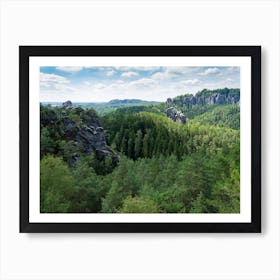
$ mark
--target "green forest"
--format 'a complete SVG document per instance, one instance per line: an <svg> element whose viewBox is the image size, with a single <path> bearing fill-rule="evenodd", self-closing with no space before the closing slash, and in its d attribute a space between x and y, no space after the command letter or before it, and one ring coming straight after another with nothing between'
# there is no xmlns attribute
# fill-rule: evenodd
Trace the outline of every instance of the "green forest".
<svg viewBox="0 0 280 280"><path fill-rule="evenodd" d="M127 106L123 104L113 110L107 110L110 103L106 103L106 110L99 115L93 106L60 106L40 105L40 212L45 213L240 213L240 126L239 89L204 90L194 95L184 95L159 103L142 102L138 104L126 100ZM175 112L181 112L186 118L186 124L168 117L166 112L171 106Z"/></svg>

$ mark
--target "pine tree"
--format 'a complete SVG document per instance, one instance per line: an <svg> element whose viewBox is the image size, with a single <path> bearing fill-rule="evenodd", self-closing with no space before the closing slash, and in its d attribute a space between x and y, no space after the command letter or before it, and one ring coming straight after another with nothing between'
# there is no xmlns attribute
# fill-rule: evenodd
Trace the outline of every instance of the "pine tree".
<svg viewBox="0 0 280 280"><path fill-rule="evenodd" d="M139 129L136 134L135 143L135 148L134 146L135 153L135 157L136 159L142 156L142 152L143 138L142 140L143 136L142 131Z"/></svg>

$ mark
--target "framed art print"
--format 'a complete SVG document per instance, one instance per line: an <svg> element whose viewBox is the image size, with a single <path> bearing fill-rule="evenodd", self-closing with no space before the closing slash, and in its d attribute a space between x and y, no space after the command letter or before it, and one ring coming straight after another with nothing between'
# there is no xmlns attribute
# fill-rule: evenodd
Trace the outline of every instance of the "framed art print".
<svg viewBox="0 0 280 280"><path fill-rule="evenodd" d="M20 232L243 232L261 232L261 46L19 46L20 110Z"/></svg>

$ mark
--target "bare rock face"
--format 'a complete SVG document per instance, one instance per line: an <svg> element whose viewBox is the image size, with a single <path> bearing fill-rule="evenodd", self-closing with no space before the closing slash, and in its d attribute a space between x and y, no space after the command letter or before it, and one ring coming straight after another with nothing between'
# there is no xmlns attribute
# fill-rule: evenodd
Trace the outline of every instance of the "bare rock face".
<svg viewBox="0 0 280 280"><path fill-rule="evenodd" d="M48 108L45 110L42 109L40 117L40 131L42 131L45 127L49 133L50 139L54 138L56 142L55 149L61 153L61 154L70 166L74 166L80 159L83 155L92 155L95 162L96 167L95 171L101 174L104 166L104 172L111 170L118 165L120 159L117 153L112 150L107 144L104 130L100 123L99 118L95 110L91 108L89 109L84 109L80 107L72 107L72 101L67 101L59 108ZM97 165L99 161L100 166Z"/></svg>
<svg viewBox="0 0 280 280"><path fill-rule="evenodd" d="M219 105L232 104L236 104L238 105L240 101L240 91L238 92L230 93L229 89L224 89L224 92L218 92L212 91L214 92L208 91L210 92L203 93L204 90L200 92L195 95L191 94L187 94L183 99L173 98L174 99L169 98L167 99L166 104L170 105L171 106L172 104L179 105L186 105L187 108L191 108L196 105Z"/></svg>
<svg viewBox="0 0 280 280"><path fill-rule="evenodd" d="M65 109L69 109L73 108L73 105L71 101L69 100L65 102L62 104L63 109L64 108Z"/></svg>
<svg viewBox="0 0 280 280"><path fill-rule="evenodd" d="M65 137L69 140L75 141L76 145L83 147L83 152L87 154L93 153L94 151L100 160L102 160L106 157L110 157L114 166L118 165L119 161L118 155L107 145L103 128L101 127L98 118L92 118L89 125L85 126L86 125L81 125L72 120L68 116L64 116L64 121ZM75 160L73 160L73 164L79 159L79 155L75 155Z"/></svg>
<svg viewBox="0 0 280 280"><path fill-rule="evenodd" d="M220 105L228 103L229 103L231 102L227 101L227 99L224 95L218 94L215 98L215 103Z"/></svg>
<svg viewBox="0 0 280 280"><path fill-rule="evenodd" d="M180 111L179 111L175 108L173 107L171 107L167 109L166 112L167 117L174 121L175 122L180 122L184 124L186 123L186 118L184 114Z"/></svg>
<svg viewBox="0 0 280 280"><path fill-rule="evenodd" d="M172 104L173 102L172 98L167 98L166 104L167 103L168 104Z"/></svg>

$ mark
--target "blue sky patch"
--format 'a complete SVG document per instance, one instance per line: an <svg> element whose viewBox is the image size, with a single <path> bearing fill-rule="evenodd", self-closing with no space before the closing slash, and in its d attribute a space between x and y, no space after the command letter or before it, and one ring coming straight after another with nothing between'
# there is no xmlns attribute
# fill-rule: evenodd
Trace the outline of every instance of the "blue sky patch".
<svg viewBox="0 0 280 280"><path fill-rule="evenodd" d="M132 67L128 66L96 67L71 66L59 67L54 66L52 67L40 67L40 102L62 102L66 100L70 100L74 102L102 102L109 101L113 99L139 99L151 101L164 101L169 97L173 97L188 93L194 93L205 88L209 89L226 88L240 88L240 67L220 67L216 66L194 67L164 67L138 66Z"/></svg>

